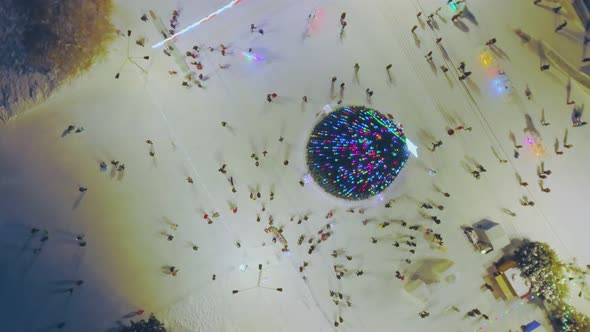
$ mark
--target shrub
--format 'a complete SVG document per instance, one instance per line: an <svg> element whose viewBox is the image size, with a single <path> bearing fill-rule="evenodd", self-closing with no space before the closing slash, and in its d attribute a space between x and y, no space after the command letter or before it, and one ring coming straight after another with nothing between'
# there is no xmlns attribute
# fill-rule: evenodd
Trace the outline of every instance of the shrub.
<svg viewBox="0 0 590 332"><path fill-rule="evenodd" d="M126 326L121 329L120 332L166 332L166 330L163 323L160 322L154 315L155 314L151 314L148 320L143 319L139 322L135 322L131 321L129 326Z"/></svg>

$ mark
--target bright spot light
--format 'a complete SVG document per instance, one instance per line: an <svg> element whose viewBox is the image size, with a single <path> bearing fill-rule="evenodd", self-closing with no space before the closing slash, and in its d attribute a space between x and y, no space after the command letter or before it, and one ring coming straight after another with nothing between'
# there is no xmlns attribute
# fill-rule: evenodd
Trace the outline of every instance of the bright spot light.
<svg viewBox="0 0 590 332"><path fill-rule="evenodd" d="M493 62L493 58L489 53L485 52L480 55L480 58L482 62L485 66L489 66Z"/></svg>
<svg viewBox="0 0 590 332"><path fill-rule="evenodd" d="M242 52L242 55L248 59L250 61L264 61L264 59L263 58L256 55L252 53L246 52Z"/></svg>
<svg viewBox="0 0 590 332"><path fill-rule="evenodd" d="M171 36L160 42L153 45L152 48L157 48L162 46L166 43L175 39L181 35L195 28L201 24L220 14L226 10L232 7L237 4L243 0L233 0L232 2L222 7L216 11L210 14L206 17L192 24L186 28Z"/></svg>
<svg viewBox="0 0 590 332"><path fill-rule="evenodd" d="M406 144L408 148L408 149L413 156L414 154L414 157L418 158L418 147L412 142L407 138L406 139Z"/></svg>

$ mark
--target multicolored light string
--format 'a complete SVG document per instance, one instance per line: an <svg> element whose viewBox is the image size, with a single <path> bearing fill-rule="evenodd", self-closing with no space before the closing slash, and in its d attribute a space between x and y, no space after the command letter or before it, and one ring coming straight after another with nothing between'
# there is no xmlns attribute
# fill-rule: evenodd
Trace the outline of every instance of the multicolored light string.
<svg viewBox="0 0 590 332"><path fill-rule="evenodd" d="M222 7L214 12L210 14L206 17L192 24L184 29L165 39L164 40L153 45L152 48L158 48L162 46L166 43L174 40L181 35L195 28L201 24L220 14L226 10L232 7L243 0L233 0L232 2Z"/></svg>
<svg viewBox="0 0 590 332"><path fill-rule="evenodd" d="M340 108L328 114L314 129L310 137L307 147L307 161L312 177L324 190L337 197L350 200L357 200L366 199L379 193L389 186L404 166L409 156L406 139L401 129L377 111L360 106L350 106Z"/></svg>

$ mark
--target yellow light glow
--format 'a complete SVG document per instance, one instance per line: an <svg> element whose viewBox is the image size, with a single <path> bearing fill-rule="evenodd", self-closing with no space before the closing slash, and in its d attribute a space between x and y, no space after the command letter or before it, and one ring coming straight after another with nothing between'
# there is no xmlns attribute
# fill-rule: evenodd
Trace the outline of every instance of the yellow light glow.
<svg viewBox="0 0 590 332"><path fill-rule="evenodd" d="M480 57L481 60L484 65L487 66L491 65L493 61L493 58L489 53L485 52L481 54Z"/></svg>

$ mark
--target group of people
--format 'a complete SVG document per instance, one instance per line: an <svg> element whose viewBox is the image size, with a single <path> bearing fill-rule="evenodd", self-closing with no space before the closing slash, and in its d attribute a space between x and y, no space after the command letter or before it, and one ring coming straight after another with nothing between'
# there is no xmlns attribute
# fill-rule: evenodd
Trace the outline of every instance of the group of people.
<svg viewBox="0 0 590 332"><path fill-rule="evenodd" d="M410 264L420 242L424 240L434 243L443 249L443 239L441 234L434 231L430 226L416 225L408 226L405 221L401 220L398 225L416 233L405 234L391 242L395 248L402 248L399 242L405 243L407 255L400 261ZM347 248L332 249L333 268L337 281L354 273L359 278L366 272L359 268L353 268L348 265L353 259L353 255L343 254ZM324 246L335 233L330 220L315 234L300 234L297 243L300 247L307 238L309 246L307 250L308 255L312 255L318 246ZM273 233L272 242L280 242L282 252L289 251L285 238L282 234L286 226L274 227L274 218L269 210L268 215L268 223L271 227L265 228L266 233ZM266 204L275 199L275 192L269 189L268 200L262 198L261 192L257 189L248 193L251 200L262 202L261 212L257 212L256 223L261 221L261 214L266 211ZM342 303L351 308L350 297L338 292L329 290L330 297L336 306ZM199 84L207 78L203 74L195 75L191 72L181 85L190 86L191 82ZM235 175L227 176L227 164L223 163L218 171L227 177L233 193L238 193L234 183ZM428 201L419 203L418 207L428 210L436 209L443 211L445 206ZM550 192L549 188L543 187L543 180L552 173L545 169L542 163L539 176L543 192ZM49 231L32 228L31 235L41 234L40 240L41 244L49 239ZM471 71L467 71L465 63L461 62L458 68L461 81L471 76ZM170 21L170 34L174 34L178 22L179 12L175 10ZM261 160L268 154L266 148L262 153L263 158L259 157L257 152L250 154L255 166L259 168ZM202 218L212 225L214 218L222 217L219 212L204 213ZM470 172L477 180L487 169L480 164ZM386 232L393 221L388 220L378 223L377 231ZM404 283L406 279L406 271L395 270L391 275ZM171 265L164 269L165 273L175 277L181 271L175 266ZM186 53L187 57L195 59L199 58L200 47L194 46L192 50ZM149 157L155 158L156 154L153 140L147 139ZM63 132L67 135L74 131L79 134L85 128L71 125ZM126 166L113 159L110 163L116 171L124 171ZM344 11L340 17L341 35L347 25L346 14ZM345 82L340 82L338 105L344 98ZM78 235L75 242L81 247L87 246L84 235ZM310 261L305 260L298 269L301 274L306 273ZM488 319L487 315L481 313L477 308L468 312L469 316L481 315L484 319ZM249 31L263 35L264 31L251 23ZM267 102L273 102L278 97L278 93L269 93L266 97ZM432 145L431 152L443 146L442 140L436 140ZM331 82L331 97L335 97L334 93L337 77L333 76ZM377 237L372 236L371 243L376 244L383 239L389 239L389 236ZM193 64L198 72L204 68L202 62L194 60ZM337 327L345 321L339 313L333 325ZM309 212L298 219L297 225L309 220ZM441 219L434 215L428 217L436 225L441 224ZM175 235L164 231L166 241L174 241ZM524 197L521 205L534 206L533 202ZM239 212L236 203L231 203L230 210L234 214ZM327 212L325 219L333 219L336 209ZM227 47L221 44L219 49L222 56L226 56ZM364 91L368 100L373 96L373 91L368 88ZM496 43L496 38L486 41L486 46L493 47ZM583 125L580 113L573 125L578 126ZM431 314L424 310L419 313L420 318L426 318ZM353 69L356 77L361 67L355 62ZM102 171L107 169L107 162L101 161L99 166ZM463 11L452 17L453 22L460 19ZM180 225L172 223L169 227L175 232ZM365 214L365 208L359 208L355 211L360 215ZM193 185L195 180L188 175L186 182ZM388 201L384 207L390 209L395 201ZM450 194L439 189L438 191L447 199ZM200 247L194 243L191 248L195 253ZM432 61L432 51L426 55L427 61ZM43 246L33 249L33 254L38 254ZM429 23L434 20L434 13L428 16ZM465 128L461 126L455 130L471 130L471 127ZM80 192L87 192L87 187L79 187ZM365 218L361 224L367 225L370 219ZM236 241L235 245L241 249L241 241ZM141 20L148 21L147 15L142 15ZM222 127L229 127L226 121L222 121ZM411 30L413 34L419 26L415 25ZM286 166L290 163L286 158L282 163ZM298 180L302 188L306 183L302 180ZM389 71L393 65L389 64L384 67ZM305 104L309 101L305 95L302 99ZM176 74L176 70L169 70L170 75ZM79 280L75 286L81 286L83 281ZM75 288L71 287L67 290L71 294ZM355 213L354 207L346 212ZM438 38L436 43L440 44L443 38ZM280 136L279 142L283 142L284 137ZM528 87L527 98L531 97ZM421 12L416 16L421 20ZM449 70L443 65L444 72ZM458 311L457 307L453 306L453 310ZM217 277L213 274L212 281ZM209 51L215 51L211 46ZM288 226L289 229L298 226ZM421 239L417 234L422 234ZM294 221L294 215L290 222Z"/></svg>

